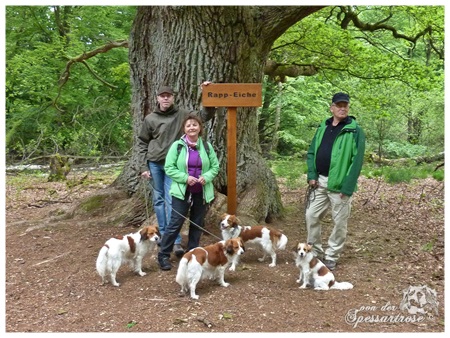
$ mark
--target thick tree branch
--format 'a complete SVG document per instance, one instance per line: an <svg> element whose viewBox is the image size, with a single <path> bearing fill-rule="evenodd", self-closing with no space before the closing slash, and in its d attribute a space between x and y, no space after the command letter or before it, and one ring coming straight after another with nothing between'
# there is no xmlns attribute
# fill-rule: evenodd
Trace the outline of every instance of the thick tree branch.
<svg viewBox="0 0 450 338"><path fill-rule="evenodd" d="M327 6L258 6L259 15L261 20L264 22L263 27L263 31L261 35L265 37L270 44L280 36L295 23L312 14Z"/></svg>
<svg viewBox="0 0 450 338"><path fill-rule="evenodd" d="M89 52L80 55L69 60L66 65L65 69L62 74L59 80L59 86L58 93L57 97L54 102L55 107L60 111L62 110L57 107L57 102L61 94L62 87L66 84L70 77L70 69L73 64L78 63L83 63L94 76L98 80L112 88L115 87L100 79L100 77L93 72L91 68L87 65L86 60L87 60L101 53L106 53L114 48L128 48L128 40L121 40L119 41L113 41L107 44Z"/></svg>
<svg viewBox="0 0 450 338"><path fill-rule="evenodd" d="M314 65L310 64L298 64L294 63L290 64L281 64L271 60L267 60L264 70L265 75L269 75L273 78L277 78L281 82L285 82L285 77L312 76L318 74L318 69Z"/></svg>
<svg viewBox="0 0 450 338"><path fill-rule="evenodd" d="M100 78L94 71L87 63L86 61L81 61L82 64L86 66L86 67L93 76L98 80L107 86L113 89L117 89L118 87L111 84Z"/></svg>
<svg viewBox="0 0 450 338"><path fill-rule="evenodd" d="M414 36L409 36L399 33L396 28L390 25L384 24L392 15L385 19L373 24L367 23L362 22L358 17L358 13L354 11L351 6L340 6L341 12L339 16L343 14L344 16L341 22L341 28L347 29L349 23L352 22L354 26L362 31L367 31L374 32L378 30L383 30L390 31L395 38L399 39L403 39L412 43L415 45L418 39L427 34L432 34L432 27L428 26L423 30Z"/></svg>
<svg viewBox="0 0 450 338"><path fill-rule="evenodd" d="M430 47L431 47L433 51L435 51L436 54L440 56L438 57L442 60L444 60L444 53L443 49L441 49L437 47L436 46L434 42L430 38L429 44L430 42Z"/></svg>

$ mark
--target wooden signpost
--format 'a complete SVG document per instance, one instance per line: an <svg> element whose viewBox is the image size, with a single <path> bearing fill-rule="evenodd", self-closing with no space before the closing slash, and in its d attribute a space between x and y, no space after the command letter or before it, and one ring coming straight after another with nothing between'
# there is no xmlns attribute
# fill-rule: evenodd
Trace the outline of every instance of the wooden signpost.
<svg viewBox="0 0 450 338"><path fill-rule="evenodd" d="M205 107L227 107L227 212L230 214L236 214L237 208L236 177L237 168L236 163L237 107L257 107L262 106L262 83L223 83L219 84L213 83L203 87L202 96L202 105Z"/></svg>

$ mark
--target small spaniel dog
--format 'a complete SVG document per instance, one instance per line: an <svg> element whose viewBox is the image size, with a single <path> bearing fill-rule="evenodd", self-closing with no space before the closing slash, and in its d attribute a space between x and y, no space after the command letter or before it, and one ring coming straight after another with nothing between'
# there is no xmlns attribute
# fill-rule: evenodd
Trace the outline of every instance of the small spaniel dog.
<svg viewBox="0 0 450 338"><path fill-rule="evenodd" d="M302 285L298 288L306 288L308 284L316 290L323 290L336 289L343 290L352 289L353 285L348 282L337 282L332 272L316 257L312 254L312 245L308 243L300 243L293 249L294 253L296 266L300 269L299 279L296 282Z"/></svg>
<svg viewBox="0 0 450 338"><path fill-rule="evenodd" d="M226 240L230 238L241 237L245 244L257 244L262 248L264 253L263 257L258 259L261 263L266 258L267 254L271 256L271 262L268 267L272 267L276 266L276 249L284 250L288 241L287 237L277 229L261 225L255 226L243 226L239 225L240 221L235 215L223 214L220 226L223 239ZM234 272L237 262L231 265L230 270Z"/></svg>
<svg viewBox="0 0 450 338"><path fill-rule="evenodd" d="M135 233L131 233L127 235L109 239L100 250L96 263L97 272L102 278L102 285L108 282L107 280L109 276L112 286L121 286L116 280L117 272L121 265L127 262L134 271L141 276L147 275L142 270L142 260L147 253L155 248L161 236L157 225L151 225L143 228L139 231Z"/></svg>
<svg viewBox="0 0 450 338"><path fill-rule="evenodd" d="M244 243L241 238L235 238L224 240L208 246L195 248L184 254L179 264L176 277L176 281L181 287L181 294L189 292L192 299L197 299L200 297L195 293L198 282L203 279L217 280L219 284L224 287L228 287L230 285L224 281L224 274L227 266L236 260L245 250Z"/></svg>

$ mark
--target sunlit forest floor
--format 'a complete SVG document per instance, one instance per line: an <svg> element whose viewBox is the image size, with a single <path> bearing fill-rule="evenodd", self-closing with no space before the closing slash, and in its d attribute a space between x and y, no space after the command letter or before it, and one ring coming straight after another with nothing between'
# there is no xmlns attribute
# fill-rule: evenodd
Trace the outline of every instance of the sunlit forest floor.
<svg viewBox="0 0 450 338"><path fill-rule="evenodd" d="M145 277L134 276L126 265L121 268L117 277L121 287L100 286L100 278L95 271L95 261L99 250L108 238L133 232L137 229L112 227L103 217L71 218L71 212L81 200L107 187L115 179L110 172L91 174L82 184L69 187L64 183L48 183L44 177L6 175L6 278L5 295L7 332L444 332L444 183L431 179L418 180L408 184L387 184L380 180L360 178L359 191L355 194L346 247L335 271L336 280L352 282L354 289L345 291L319 291L299 289L296 282L299 272L294 263L292 249L297 242L306 240L304 217L305 187L291 188L281 178L279 182L286 215L270 224L284 232L289 240L286 250L278 252L278 265L270 269L268 261L261 263L256 259L262 255L258 249L248 248L235 272L226 272L225 279L231 286L223 288L208 280L201 281L196 289L201 299L195 301L179 296L179 287L175 280L177 258L171 258L175 268L170 271L160 271L153 254L144 259ZM425 298L411 292L411 288L424 287L435 292L435 297L429 295ZM332 226L331 219L326 215L323 228L324 244ZM211 236L204 235L201 241L204 246L215 241ZM78 173L68 177L73 181L81 180L84 174ZM405 292L408 308L400 308Z"/></svg>

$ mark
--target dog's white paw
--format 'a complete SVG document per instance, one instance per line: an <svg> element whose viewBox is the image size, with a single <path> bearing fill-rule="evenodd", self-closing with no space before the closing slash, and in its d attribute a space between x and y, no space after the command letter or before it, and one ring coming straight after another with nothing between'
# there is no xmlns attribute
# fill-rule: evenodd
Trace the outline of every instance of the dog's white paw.
<svg viewBox="0 0 450 338"><path fill-rule="evenodd" d="M226 282L222 283L224 284L220 284L224 287L228 287L230 284Z"/></svg>
<svg viewBox="0 0 450 338"><path fill-rule="evenodd" d="M229 269L229 271L235 271L235 266L231 266Z"/></svg>
<svg viewBox="0 0 450 338"><path fill-rule="evenodd" d="M147 275L147 273L142 271L140 271L137 273L141 276L143 276Z"/></svg>
<svg viewBox="0 0 450 338"><path fill-rule="evenodd" d="M301 284L299 283L301 283L301 279L297 279L296 282L297 283Z"/></svg>
<svg viewBox="0 0 450 338"><path fill-rule="evenodd" d="M191 298L197 300L199 299L199 296L197 295L191 295Z"/></svg>
<svg viewBox="0 0 450 338"><path fill-rule="evenodd" d="M269 267L275 267L276 265L276 263L273 263L269 264Z"/></svg>
<svg viewBox="0 0 450 338"><path fill-rule="evenodd" d="M259 262L263 262L264 260L264 258L258 258L258 259Z"/></svg>
<svg viewBox="0 0 450 338"><path fill-rule="evenodd" d="M114 282L116 283L112 283L113 286L118 287L120 286L120 283Z"/></svg>
<svg viewBox="0 0 450 338"><path fill-rule="evenodd" d="M305 289L306 288L306 284L304 284L299 287L301 289Z"/></svg>

